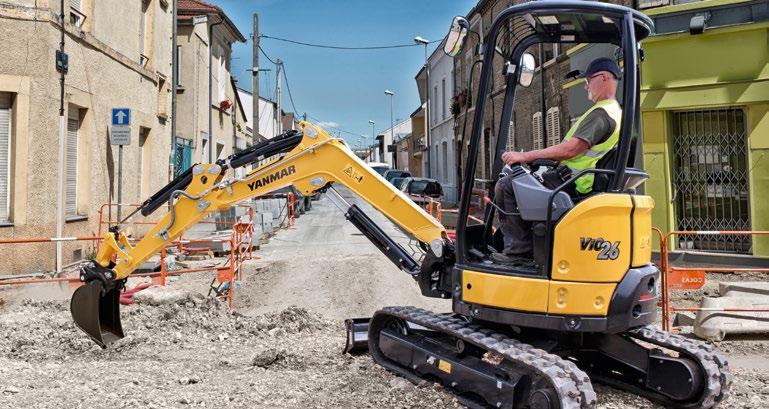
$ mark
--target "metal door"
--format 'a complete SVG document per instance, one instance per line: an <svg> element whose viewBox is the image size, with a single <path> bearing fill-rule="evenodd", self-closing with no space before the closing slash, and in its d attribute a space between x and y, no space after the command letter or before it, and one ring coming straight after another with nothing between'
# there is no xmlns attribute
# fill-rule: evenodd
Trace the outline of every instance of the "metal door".
<svg viewBox="0 0 769 409"><path fill-rule="evenodd" d="M192 150L191 141L181 138L176 137L176 146L174 152L174 178L186 170L191 166L191 162Z"/></svg>
<svg viewBox="0 0 769 409"><path fill-rule="evenodd" d="M745 111L740 108L724 108L720 109L674 112L672 120L672 182L677 230L750 230L747 137ZM696 236L679 236L678 247L684 249L751 254L751 236L724 236L718 235Z"/></svg>

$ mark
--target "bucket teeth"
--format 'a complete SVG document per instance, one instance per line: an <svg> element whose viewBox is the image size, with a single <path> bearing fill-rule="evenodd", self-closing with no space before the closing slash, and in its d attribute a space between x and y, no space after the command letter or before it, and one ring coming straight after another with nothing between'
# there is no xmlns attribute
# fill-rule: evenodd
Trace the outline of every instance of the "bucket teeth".
<svg viewBox="0 0 769 409"><path fill-rule="evenodd" d="M104 348L124 336L121 324L119 310L119 292L116 288L106 291L101 281L93 280L78 288L74 293L71 300L70 308L72 316L77 326L99 345Z"/></svg>

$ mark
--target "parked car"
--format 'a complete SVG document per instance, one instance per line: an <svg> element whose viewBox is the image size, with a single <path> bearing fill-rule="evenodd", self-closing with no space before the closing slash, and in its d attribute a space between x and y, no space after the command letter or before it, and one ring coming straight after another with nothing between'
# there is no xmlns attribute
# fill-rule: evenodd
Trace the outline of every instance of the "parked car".
<svg viewBox="0 0 769 409"><path fill-rule="evenodd" d="M374 170L381 175L383 175L386 171L391 169L391 167L388 163L374 162L368 162L367 164Z"/></svg>
<svg viewBox="0 0 769 409"><path fill-rule="evenodd" d="M423 204L429 202L430 199L440 201L443 196L443 192L441 184L436 179L408 177L401 183L401 191L409 195L409 196L416 204Z"/></svg>
<svg viewBox="0 0 769 409"><path fill-rule="evenodd" d="M383 175L382 175L387 181L391 181L392 179L397 177L404 178L411 177L411 175L408 171L397 169L391 169L386 171L385 171Z"/></svg>
<svg viewBox="0 0 769 409"><path fill-rule="evenodd" d="M402 177L396 177L389 181L392 184L397 188L395 189L401 189L403 182L408 178Z"/></svg>

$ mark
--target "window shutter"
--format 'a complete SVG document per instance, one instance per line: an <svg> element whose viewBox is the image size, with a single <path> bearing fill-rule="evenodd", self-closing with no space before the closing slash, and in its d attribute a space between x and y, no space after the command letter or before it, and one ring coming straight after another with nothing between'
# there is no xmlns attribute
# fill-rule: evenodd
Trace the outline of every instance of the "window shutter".
<svg viewBox="0 0 769 409"><path fill-rule="evenodd" d="M65 210L66 216L73 216L77 215L77 155L79 126L78 109L71 109L68 121L66 145L66 158L65 162L66 166L65 173Z"/></svg>
<svg viewBox="0 0 769 409"><path fill-rule="evenodd" d="M71 0L71 7L76 10L79 11L81 11L81 0Z"/></svg>
<svg viewBox="0 0 769 409"><path fill-rule="evenodd" d="M533 150L543 149L542 142L542 112L537 112L533 114L532 123Z"/></svg>
<svg viewBox="0 0 769 409"><path fill-rule="evenodd" d="M0 93L0 221L9 221L10 205L10 179L11 159L10 155L11 149L11 96L7 93Z"/></svg>
<svg viewBox="0 0 769 409"><path fill-rule="evenodd" d="M546 123L547 127L548 137L547 146L553 146L559 144L561 139L560 115L560 111L558 107L554 107L547 111L547 119Z"/></svg>

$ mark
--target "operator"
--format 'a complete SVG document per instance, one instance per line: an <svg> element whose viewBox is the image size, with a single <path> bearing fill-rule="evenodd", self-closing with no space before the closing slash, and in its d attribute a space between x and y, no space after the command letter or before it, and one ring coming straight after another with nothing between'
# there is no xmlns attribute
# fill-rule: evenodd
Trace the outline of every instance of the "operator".
<svg viewBox="0 0 769 409"><path fill-rule="evenodd" d="M599 159L614 147L619 139L621 116L622 111L615 97L620 71L616 62L608 58L599 58L592 61L578 78L584 78L588 98L594 103L576 122L567 133L560 144L543 149L524 152L507 151L500 156L505 164L530 163L538 159L547 159L559 161L574 173L587 169L594 168ZM508 175L498 181L495 188L495 199L501 209L507 213L516 213L512 215L499 212L500 227L504 240L504 252L492 254L492 260L508 264L524 258L532 259L532 239L531 222L524 221L517 213L517 206L511 181L513 175ZM567 190L575 198L588 194L592 189L594 174L588 174L577 179L574 186Z"/></svg>

